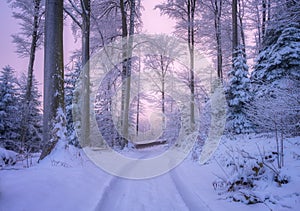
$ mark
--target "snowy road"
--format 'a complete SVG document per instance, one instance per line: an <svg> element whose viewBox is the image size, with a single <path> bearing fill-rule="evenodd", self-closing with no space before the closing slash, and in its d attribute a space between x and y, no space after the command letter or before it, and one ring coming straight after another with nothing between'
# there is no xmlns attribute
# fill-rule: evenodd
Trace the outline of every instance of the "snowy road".
<svg viewBox="0 0 300 211"><path fill-rule="evenodd" d="M185 169L178 167L163 175L154 178L141 180L131 180L118 177L112 176L101 197L95 208L95 211L110 210L131 210L135 211L148 210L189 210L202 211L211 210L202 198L198 195L194 189L195 187L186 186L184 179L180 177ZM130 163L124 170L129 171L134 165L134 163Z"/></svg>
<svg viewBox="0 0 300 211"><path fill-rule="evenodd" d="M257 190L257 194L272 196L272 202L261 203L249 205L228 200L226 194L219 195L212 185L218 175L223 176L224 172L220 167L224 160L228 147L233 146L253 152L258 149L251 138L247 143L244 137L220 146L214 157L205 165L200 165L189 158L185 160L174 169L162 175L149 179L132 180L113 176L97 166L83 154L82 150L72 147L58 151L39 164L27 169L22 167L22 162L12 169L0 169L0 211L51 211L55 210L64 211L149 211L189 210L202 211L210 210L215 211L225 210L240 211L251 211L256 210L263 211L276 210L285 211L299 210L300 198L299 186L300 180L299 166L300 161L299 154L300 138L290 139L286 144L286 160L287 166L285 172L292 176L291 183L279 187L270 182L261 184ZM128 151L131 157L144 159L160 153L158 148L152 147L148 149L141 149L137 151ZM266 150L272 147L273 138L266 141L266 137L256 138L255 142L262 145ZM132 171L137 161L124 165L119 171ZM166 162L168 166L171 162Z"/></svg>

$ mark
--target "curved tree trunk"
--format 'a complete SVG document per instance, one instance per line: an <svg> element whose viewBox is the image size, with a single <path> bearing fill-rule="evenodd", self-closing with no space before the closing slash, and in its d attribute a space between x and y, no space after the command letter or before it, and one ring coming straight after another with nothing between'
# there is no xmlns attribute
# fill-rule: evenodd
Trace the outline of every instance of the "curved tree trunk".
<svg viewBox="0 0 300 211"><path fill-rule="evenodd" d="M22 126L21 139L22 143L24 143L27 131L28 120L29 116L30 105L32 88L33 80L33 70L35 59L35 55L37 47L37 43L39 38L38 33L39 25L39 21L40 17L39 16L41 0L34 0L34 10L33 25L33 29L31 39L31 43L29 61L27 75L27 81L25 99L25 111L23 115L24 115L22 121Z"/></svg>

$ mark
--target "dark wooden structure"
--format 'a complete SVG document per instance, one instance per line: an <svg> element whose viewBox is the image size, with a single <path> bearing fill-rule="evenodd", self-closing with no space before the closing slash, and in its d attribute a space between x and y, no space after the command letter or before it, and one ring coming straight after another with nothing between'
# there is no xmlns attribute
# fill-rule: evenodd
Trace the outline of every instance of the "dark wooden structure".
<svg viewBox="0 0 300 211"><path fill-rule="evenodd" d="M167 143L167 141L165 140L153 140L151 141L144 142L138 143L134 143L134 147L137 149L140 149L154 146L158 145L162 145Z"/></svg>

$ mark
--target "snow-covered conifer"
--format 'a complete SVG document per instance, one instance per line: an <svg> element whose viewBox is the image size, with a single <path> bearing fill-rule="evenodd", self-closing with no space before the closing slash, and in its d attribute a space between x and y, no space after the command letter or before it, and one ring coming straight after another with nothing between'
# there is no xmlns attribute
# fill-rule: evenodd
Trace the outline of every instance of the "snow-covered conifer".
<svg viewBox="0 0 300 211"><path fill-rule="evenodd" d="M266 90L261 90L260 85L265 84L270 84L270 89L277 80L288 77L293 80L300 80L300 74L299 70L300 66L300 25L299 4L289 0L284 3L281 3L277 6L271 21L268 26L263 43L263 47L258 56L256 65L253 72L252 71L251 79L256 86L254 91L268 91Z"/></svg>
<svg viewBox="0 0 300 211"><path fill-rule="evenodd" d="M250 89L250 80L248 77L248 67L246 61L245 55L242 48L238 48L236 53L237 57L233 60L233 67L229 73L229 84L227 90L227 98L229 107L228 120L228 128L231 132L239 134L242 133L249 132L251 128L251 124L248 120L245 108L247 104L250 100L249 87Z"/></svg>
<svg viewBox="0 0 300 211"><path fill-rule="evenodd" d="M0 142L2 146L8 149L14 150L18 149L16 143L20 137L19 125L20 127L19 120L20 120L19 116L18 105L19 107L18 95L17 84L17 80L14 75L14 71L12 67L7 66L2 69L0 76Z"/></svg>
<svg viewBox="0 0 300 211"><path fill-rule="evenodd" d="M69 143L74 145L77 146L79 145L77 137L75 131L73 123L73 117L72 113L73 107L73 98L75 90L76 83L80 73L81 69L81 65L78 61L77 63L76 61L74 69L72 69L65 74L65 104L67 127L67 135Z"/></svg>
<svg viewBox="0 0 300 211"><path fill-rule="evenodd" d="M257 60L257 64L254 71L251 76L254 83L259 85L265 83L272 83L277 80L287 76L299 80L300 78L300 74L299 70L300 66L300 29L300 25L292 24L281 30L280 34L276 40L276 39L260 53ZM273 35L275 37L277 33Z"/></svg>

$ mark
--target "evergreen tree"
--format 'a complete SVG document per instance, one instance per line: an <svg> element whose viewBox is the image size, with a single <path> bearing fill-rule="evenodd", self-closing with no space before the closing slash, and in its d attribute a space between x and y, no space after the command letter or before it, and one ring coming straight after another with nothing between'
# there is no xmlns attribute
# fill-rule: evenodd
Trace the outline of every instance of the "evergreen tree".
<svg viewBox="0 0 300 211"><path fill-rule="evenodd" d="M20 88L20 98L21 102L19 110L20 110L22 121L21 119L22 124L21 127L22 133L21 141L25 151L30 152L35 152L41 150L42 130L42 116L40 108L41 108L41 103L40 99L41 95L38 90L38 83L33 76L33 82L29 102L27 102L26 94L27 78L24 73L21 77L19 84Z"/></svg>
<svg viewBox="0 0 300 211"><path fill-rule="evenodd" d="M258 56L256 65L251 77L252 81L257 85L255 88L256 92L261 84L273 84L280 79L287 77L294 80L300 80L300 74L299 70L300 64L300 17L299 12L300 6L297 4L293 4L293 1L287 0L285 4L280 4L273 18L274 21L269 24L263 44L263 48Z"/></svg>
<svg viewBox="0 0 300 211"><path fill-rule="evenodd" d="M246 60L244 52L242 48L238 48L238 49L235 53L236 57L234 59L233 63L233 67L229 73L229 83L227 91L227 96L229 108L228 119L228 129L234 133L240 134L241 133L249 132L251 128L251 124L248 120L246 112L246 106L250 100L249 87L250 89L250 80L248 77L248 67L246 63Z"/></svg>
<svg viewBox="0 0 300 211"><path fill-rule="evenodd" d="M281 31L279 36L276 39L277 33L275 33L273 37L274 41L269 43L269 46L262 50L258 57L254 72L252 74L252 79L256 84L260 85L264 83L272 83L279 79L287 76L292 78L298 80L300 79L300 74L299 70L300 64L300 27L295 24L290 24L292 25L288 26Z"/></svg>
<svg viewBox="0 0 300 211"><path fill-rule="evenodd" d="M20 133L19 129L20 125L19 123L20 121L18 107L19 103L18 99L17 80L14 75L14 71L11 66L7 66L2 69L0 77L0 143L4 148L12 150L18 150L17 142L20 137Z"/></svg>
<svg viewBox="0 0 300 211"><path fill-rule="evenodd" d="M26 92L23 96L22 104L24 104L22 110L22 120L21 141L25 143L25 138L29 134L26 134L29 129L26 127L29 126L25 122L31 118L30 109L32 101L31 97L34 90L33 83L35 83L33 78L34 66L36 58L36 52L39 48L43 41L42 37L44 33L44 28L45 0L34 0L30 1L26 0L8 0L8 1L13 9L13 17L18 20L21 27L21 32L13 35L13 41L17 46L17 52L19 56L24 57L28 57L27 80L26 85L22 87L22 90L26 90Z"/></svg>
<svg viewBox="0 0 300 211"><path fill-rule="evenodd" d="M251 77L253 93L255 97L252 104L265 112L259 111L257 116L257 111L252 117L256 125L261 125L268 126L267 130L276 130L280 129L282 133L290 134L299 134L299 114L300 96L299 92L300 72L300 15L299 13L300 5L291 0L287 0L279 5L276 9L274 16L268 26L263 44L263 48L258 56L256 65ZM269 123L270 119L273 122ZM267 112L265 108L270 111ZM260 126L260 129L264 127Z"/></svg>
<svg viewBox="0 0 300 211"><path fill-rule="evenodd" d="M74 122L72 113L73 107L73 103L75 88L77 80L79 77L81 69L81 64L78 62L75 63L75 68L68 71L65 75L65 107L66 113L67 129L67 133L66 135L70 144L72 144L79 147L79 143L75 132L74 126Z"/></svg>

